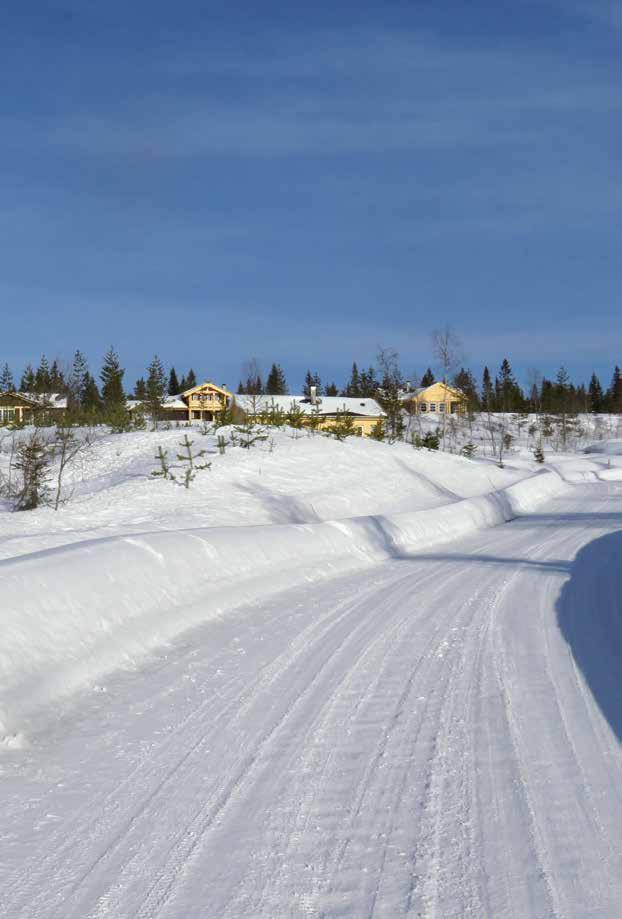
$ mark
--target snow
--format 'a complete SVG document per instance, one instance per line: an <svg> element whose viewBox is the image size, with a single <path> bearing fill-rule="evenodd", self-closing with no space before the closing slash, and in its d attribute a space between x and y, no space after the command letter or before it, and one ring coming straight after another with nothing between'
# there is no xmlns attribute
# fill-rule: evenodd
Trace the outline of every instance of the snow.
<svg viewBox="0 0 622 919"><path fill-rule="evenodd" d="M36 709L89 684L116 666L135 666L145 654L188 628L251 600L304 582L310 583L438 544L479 529L501 524L563 489L564 482L556 471L544 470L528 473L447 455L352 438L343 444L320 436L292 438L279 432L271 446L211 455L213 471L200 473L189 491L149 476L157 441L172 451L182 435L176 430L105 436L94 444L77 482L75 499L58 513L48 508L22 515L2 514L3 642L0 651L0 723L5 734L16 734ZM195 445L213 451L213 438L197 436Z"/></svg>
<svg viewBox="0 0 622 919"><path fill-rule="evenodd" d="M144 919L405 916L576 919L618 919L622 912L622 705L618 680L622 640L621 576L622 458L613 451L553 455L540 467L526 448L509 454L502 470L487 458L473 459L353 438L343 442L280 430L252 450L215 451L215 437L189 432L214 465L186 489L150 476L159 443L172 455L187 428L116 435L94 432L91 446L69 480L74 496L57 513L46 508L23 514L0 513L3 637L0 647L1 796L0 916L12 919Z"/></svg>
<svg viewBox="0 0 622 919"><path fill-rule="evenodd" d="M309 397L298 395L269 396L265 395L258 396L235 395L235 404L244 411L255 413L275 410L287 413L294 407L298 408L303 414L311 414L318 410L320 415L328 415L343 411L356 415L381 418L386 415L377 401L371 398L360 398L337 396L319 396L315 404Z"/></svg>

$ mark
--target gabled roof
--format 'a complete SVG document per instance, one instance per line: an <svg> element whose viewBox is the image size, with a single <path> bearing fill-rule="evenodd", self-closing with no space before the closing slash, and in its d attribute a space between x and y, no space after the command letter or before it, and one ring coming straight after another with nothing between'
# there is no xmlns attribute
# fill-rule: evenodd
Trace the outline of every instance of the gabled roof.
<svg viewBox="0 0 622 919"><path fill-rule="evenodd" d="M10 401L14 403L16 402L25 404L25 407L35 408L40 406L40 402L34 398L26 394L15 391L0 392L0 398L6 403Z"/></svg>
<svg viewBox="0 0 622 919"><path fill-rule="evenodd" d="M431 389L440 386L448 392L460 398L464 398L464 393L456 387L451 386L441 381L435 381L435 382L425 387L418 387L400 394L401 401L407 401L413 398L419 397L423 395Z"/></svg>
<svg viewBox="0 0 622 919"><path fill-rule="evenodd" d="M309 415L318 412L320 416L327 416L334 415L338 412L346 412L353 415L382 418L386 415L376 400L369 398L337 397L318 397L315 406L310 398L302 395L285 395L281 396L263 395L256 396L248 395L235 395L235 401L237 406L246 412L268 412L272 410L279 411L286 413L292 410L293 405L304 414Z"/></svg>
<svg viewBox="0 0 622 919"><path fill-rule="evenodd" d="M67 396L61 393L50 393L42 394L27 392L10 391L5 393L0 393L0 396L4 398L9 397L22 401L27 407L34 408L50 408L63 409L67 408Z"/></svg>
<svg viewBox="0 0 622 919"><path fill-rule="evenodd" d="M220 387L213 383L208 381L184 391L180 395L184 397L188 397L194 393L200 391L205 388L209 388L223 395L228 396L233 395L229 391L222 387Z"/></svg>

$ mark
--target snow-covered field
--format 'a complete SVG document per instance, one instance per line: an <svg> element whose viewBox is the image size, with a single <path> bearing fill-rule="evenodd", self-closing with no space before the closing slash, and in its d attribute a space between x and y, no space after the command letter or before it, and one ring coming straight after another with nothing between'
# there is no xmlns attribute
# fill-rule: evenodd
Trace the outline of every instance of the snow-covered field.
<svg viewBox="0 0 622 919"><path fill-rule="evenodd" d="M195 448L206 448L213 467L199 473L189 489L151 476L158 444L174 455L185 430L98 434L66 481L73 495L58 511L0 512L3 641L0 647L0 780L5 791L0 802L0 916L38 918L361 916L618 918L622 909L622 696L617 679L621 649L622 456L614 443L598 442L589 454L550 454L542 467L527 449L512 449L501 469L488 456L475 459L352 438L345 442L279 430L250 450L230 447L220 456L213 436L192 432Z"/></svg>

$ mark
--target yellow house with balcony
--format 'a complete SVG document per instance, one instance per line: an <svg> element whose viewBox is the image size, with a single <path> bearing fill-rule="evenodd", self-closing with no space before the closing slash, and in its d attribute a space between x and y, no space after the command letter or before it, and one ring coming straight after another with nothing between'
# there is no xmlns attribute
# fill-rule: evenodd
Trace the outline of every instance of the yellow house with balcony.
<svg viewBox="0 0 622 919"><path fill-rule="evenodd" d="M178 395L166 396L162 402L159 413L163 421L213 421L215 416L225 410L230 404L233 398L232 394L224 388L208 381L185 391ZM130 414L145 411L145 404L139 400L128 400L127 405Z"/></svg>

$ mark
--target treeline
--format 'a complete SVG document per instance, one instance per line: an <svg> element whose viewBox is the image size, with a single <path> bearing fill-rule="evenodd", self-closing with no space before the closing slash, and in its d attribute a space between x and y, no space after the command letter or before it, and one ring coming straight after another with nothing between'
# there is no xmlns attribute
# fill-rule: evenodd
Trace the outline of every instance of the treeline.
<svg viewBox="0 0 622 919"><path fill-rule="evenodd" d="M168 395L174 396L198 384L193 368L179 376L174 366L167 371L157 354L130 390L125 385L125 371L114 348L110 347L105 355L97 378L92 374L83 353L77 349L71 364L65 368L56 359L50 364L44 355L35 369L30 363L17 382L7 363L0 371L0 392L20 391L43 397L53 394L67 396L69 411L95 416L108 416L125 409L127 399L134 399L154 408ZM443 374L443 378L463 392L472 411L503 413L622 413L622 372L618 365L614 368L609 386L603 385L594 372L587 385L573 382L562 366L552 380L533 371L527 386L523 388L517 380L508 359L504 359L494 376L486 366L479 384L471 371L464 367ZM406 378L400 368L397 352L383 348L378 354L377 365L361 369L357 363L353 363L348 379L339 389L334 381L324 385L318 372L307 371L302 388L303 394L310 396L313 386L318 396L337 396L378 399L386 409L396 410L398 395L432 384L436 379L431 367L418 379ZM273 363L265 380L255 359L246 363L236 392L243 394L287 395L290 391L282 365Z"/></svg>
<svg viewBox="0 0 622 919"><path fill-rule="evenodd" d="M532 379L524 390L517 380L506 357L493 377L488 367L484 368L480 385L471 371L464 367L446 376L446 381L463 392L471 410L498 413L622 413L622 372L618 365L614 368L610 384L606 389L594 372L588 385L574 383L563 366L559 370L553 380L532 371ZM340 389L334 382L324 386L318 372L307 371L302 390L309 397L313 385L317 395L383 399L396 388L401 392L431 385L437 378L430 367L420 378L407 380L397 365L394 353L391 360L380 360L380 372L373 366L360 370L357 362L353 363L349 378ZM290 391L282 367L274 363L264 383L255 361L253 371L240 380L237 392L241 394L287 395Z"/></svg>
<svg viewBox="0 0 622 919"><path fill-rule="evenodd" d="M43 400L54 395L66 397L69 412L93 417L102 415L107 418L117 412L125 412L127 399L134 399L149 404L160 404L167 395L176 395L197 385L196 374L192 368L180 377L173 366L167 374L157 354L147 368L144 376L139 377L132 389L128 390L124 384L125 371L114 348L110 347L103 359L98 381L91 373L86 359L81 351L77 350L70 366L64 370L56 359L50 364L46 356L42 356L36 369L29 363L17 384L10 368L6 362L0 372L0 392L17 391L39 397Z"/></svg>

